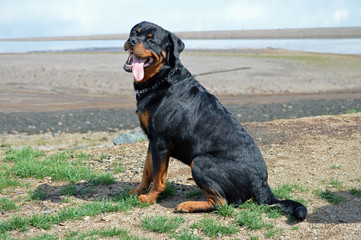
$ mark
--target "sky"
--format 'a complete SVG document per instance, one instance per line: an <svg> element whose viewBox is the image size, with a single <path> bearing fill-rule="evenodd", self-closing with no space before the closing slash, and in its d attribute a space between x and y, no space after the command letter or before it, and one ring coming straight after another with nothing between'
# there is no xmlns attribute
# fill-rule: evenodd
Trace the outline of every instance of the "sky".
<svg viewBox="0 0 361 240"><path fill-rule="evenodd" d="M153 22L171 31L199 31L222 30L297 28L330 27L344 27L361 26L361 0L222 0L218 1L212 0L201 1L191 0L129 0L125 1L121 0L0 0L0 38L44 37L49 36L72 36L102 34L113 34L128 33L131 27L137 23L144 20Z"/></svg>

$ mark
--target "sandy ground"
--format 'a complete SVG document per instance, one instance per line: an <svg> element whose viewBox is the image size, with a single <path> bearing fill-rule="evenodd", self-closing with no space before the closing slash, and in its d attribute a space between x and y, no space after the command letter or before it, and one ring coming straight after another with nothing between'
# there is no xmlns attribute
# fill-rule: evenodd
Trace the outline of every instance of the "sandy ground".
<svg viewBox="0 0 361 240"><path fill-rule="evenodd" d="M299 99L332 99L361 98L361 56L339 55L304 53L270 49L268 50L219 51L185 52L180 56L183 63L209 91L218 96L223 103L272 102ZM131 74L125 72L122 67L127 57L127 53L34 53L30 54L0 54L0 112L49 111L88 108L118 108L125 107L134 108L135 102Z"/></svg>

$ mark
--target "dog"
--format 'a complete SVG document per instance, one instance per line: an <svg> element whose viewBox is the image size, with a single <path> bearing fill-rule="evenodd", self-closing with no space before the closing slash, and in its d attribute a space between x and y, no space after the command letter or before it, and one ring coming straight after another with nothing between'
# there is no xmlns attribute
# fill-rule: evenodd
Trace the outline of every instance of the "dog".
<svg viewBox="0 0 361 240"><path fill-rule="evenodd" d="M137 108L136 112L142 129L149 139L149 144L141 182L138 187L130 191L130 195L137 195L140 202L154 203L166 186L167 172L170 157L177 159L191 167L192 176L196 184L207 196L208 201L189 201L181 203L176 207L176 211L186 213L212 211L225 203L239 205L252 198L259 204L278 205L282 211L300 220L304 220L307 215L307 208L300 203L290 200L279 200L272 192L267 181L268 177L267 170L264 160L253 139L240 124L213 95L208 92L192 75L182 64L179 57L185 46L181 39L174 34L153 23L143 21L131 29L129 37L124 45L124 50L130 52L123 69L134 74L134 86L137 102ZM152 181L153 185L149 191Z"/></svg>

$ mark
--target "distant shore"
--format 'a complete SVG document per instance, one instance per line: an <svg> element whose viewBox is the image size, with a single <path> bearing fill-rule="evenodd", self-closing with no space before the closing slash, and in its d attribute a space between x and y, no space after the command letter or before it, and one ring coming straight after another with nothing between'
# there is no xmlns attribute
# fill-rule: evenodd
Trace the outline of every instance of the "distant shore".
<svg viewBox="0 0 361 240"><path fill-rule="evenodd" d="M361 27L343 27L341 28L300 28L278 29L254 30L238 30L216 31L175 32L177 36L183 39L326 39L349 38L361 38ZM22 38L0 39L0 41L64 41L87 40L122 40L127 39L128 33L124 34L102 34L98 35L76 36L43 37Z"/></svg>

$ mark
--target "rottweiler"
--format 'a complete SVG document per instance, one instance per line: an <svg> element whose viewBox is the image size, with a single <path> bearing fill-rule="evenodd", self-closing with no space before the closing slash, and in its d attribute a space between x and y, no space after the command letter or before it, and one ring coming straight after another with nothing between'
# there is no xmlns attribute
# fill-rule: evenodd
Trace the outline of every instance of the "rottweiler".
<svg viewBox="0 0 361 240"><path fill-rule="evenodd" d="M138 195L139 201L153 204L166 187L167 171L170 157L177 159L191 167L192 176L195 182L206 195L208 201L189 201L179 204L175 209L180 212L203 212L212 211L224 203L239 205L252 198L259 204L278 205L283 211L300 220L304 220L307 215L307 209L301 203L290 200L279 200L272 192L267 181L268 177L267 170L264 160L253 139L240 124L213 95L208 92L192 75L182 64L179 57L185 46L181 39L174 34L153 23L143 21L131 29L129 37L124 45L124 50L130 52L123 69L134 74L134 86L137 102L137 113L141 127L149 139L149 145L144 167L142 179L138 187L130 191L130 195ZM149 191L152 181L153 185Z"/></svg>

